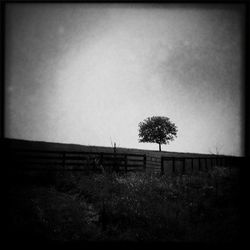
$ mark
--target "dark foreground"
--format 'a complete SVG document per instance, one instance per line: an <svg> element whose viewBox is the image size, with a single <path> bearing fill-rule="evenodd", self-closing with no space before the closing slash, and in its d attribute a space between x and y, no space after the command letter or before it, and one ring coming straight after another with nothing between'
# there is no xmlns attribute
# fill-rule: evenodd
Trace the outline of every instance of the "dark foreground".
<svg viewBox="0 0 250 250"><path fill-rule="evenodd" d="M240 221L239 176L237 172L217 167L205 173L197 173L191 176L161 176L157 174L136 173L124 175L114 174L95 174L87 175L72 173L60 173L41 176L19 176L8 183L8 197L7 226L8 240L13 241L21 240L23 242L32 240L38 242L80 242L84 241L93 242L116 241L157 242L210 242L214 243L227 242L238 242L240 238Z"/></svg>

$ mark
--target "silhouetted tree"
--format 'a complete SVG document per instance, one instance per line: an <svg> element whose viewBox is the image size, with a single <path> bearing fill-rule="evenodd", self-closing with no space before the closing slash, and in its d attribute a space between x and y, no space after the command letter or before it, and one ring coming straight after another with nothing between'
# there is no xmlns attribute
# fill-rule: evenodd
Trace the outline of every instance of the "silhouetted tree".
<svg viewBox="0 0 250 250"><path fill-rule="evenodd" d="M152 116L154 117L149 117L142 122L139 123L139 142L144 142L155 143L159 144L159 151L161 151L161 144L168 144L170 140L171 141L174 140L174 137L177 137L177 128L175 124L171 122L169 118L168 117L156 116Z"/></svg>

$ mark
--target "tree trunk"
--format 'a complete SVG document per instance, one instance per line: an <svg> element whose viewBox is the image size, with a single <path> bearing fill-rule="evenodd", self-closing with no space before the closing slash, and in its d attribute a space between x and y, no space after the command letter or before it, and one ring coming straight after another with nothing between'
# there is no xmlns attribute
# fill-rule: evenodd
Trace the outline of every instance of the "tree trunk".
<svg viewBox="0 0 250 250"><path fill-rule="evenodd" d="M159 151L161 151L161 144L159 142Z"/></svg>

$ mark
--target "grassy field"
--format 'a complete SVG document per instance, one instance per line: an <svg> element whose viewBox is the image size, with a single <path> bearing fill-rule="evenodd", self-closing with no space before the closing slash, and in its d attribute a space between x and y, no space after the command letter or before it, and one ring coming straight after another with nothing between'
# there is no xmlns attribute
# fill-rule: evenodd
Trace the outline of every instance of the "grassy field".
<svg viewBox="0 0 250 250"><path fill-rule="evenodd" d="M106 241L128 241L145 242L149 241L166 242L234 242L239 240L240 225L239 196L239 177L236 172L230 173L228 169L216 167L208 172L201 172L191 176L168 176L151 173L132 173L124 175L114 174L91 174L87 175L68 173L59 173L33 180L21 178L22 182L9 182L8 195L8 233L11 240L16 238L29 241L30 239L56 241L56 242L87 241L101 242Z"/></svg>

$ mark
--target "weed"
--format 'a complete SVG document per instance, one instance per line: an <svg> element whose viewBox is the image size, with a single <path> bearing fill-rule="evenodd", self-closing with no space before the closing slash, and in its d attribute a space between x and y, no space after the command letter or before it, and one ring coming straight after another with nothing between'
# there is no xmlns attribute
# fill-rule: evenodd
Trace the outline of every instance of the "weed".
<svg viewBox="0 0 250 250"><path fill-rule="evenodd" d="M168 176L155 173L133 173L121 174L115 173L91 174L87 175L77 174L58 175L54 184L46 187L25 187L26 191L16 190L12 191L13 205L11 212L16 214L9 225L21 230L22 227L34 229L46 238L55 240L82 240L103 241L107 240L144 241L217 241L236 240L238 236L237 232L239 217L239 210L234 198L229 194L233 193L236 197L235 182L227 168L215 168L205 173L199 173L190 176L186 175L180 176L176 175ZM27 220L26 212L34 215ZM227 227L226 234L231 237L227 238L223 235Z"/></svg>

